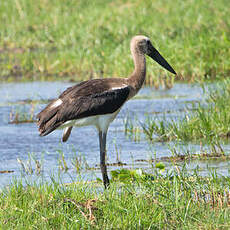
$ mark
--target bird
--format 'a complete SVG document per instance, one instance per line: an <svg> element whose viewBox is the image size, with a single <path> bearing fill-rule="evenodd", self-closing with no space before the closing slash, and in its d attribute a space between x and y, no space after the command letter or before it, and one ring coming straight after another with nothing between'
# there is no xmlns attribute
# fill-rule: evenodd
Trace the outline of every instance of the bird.
<svg viewBox="0 0 230 230"><path fill-rule="evenodd" d="M115 118L125 103L130 99L136 95L141 88L145 80L146 72L146 59L145 55L147 55L167 70L176 75L175 71L152 44L149 37L142 35L136 35L131 39L130 48L134 64L134 71L126 78L111 78L93 79L81 82L68 88L57 98L51 101L41 112L37 114L37 123L40 136L45 136L57 129L64 129L62 139L63 142L67 141L74 126L95 126L98 131L100 154L100 167L105 189L109 187L110 183L105 162L106 150L106 144L107 132L110 124Z"/></svg>

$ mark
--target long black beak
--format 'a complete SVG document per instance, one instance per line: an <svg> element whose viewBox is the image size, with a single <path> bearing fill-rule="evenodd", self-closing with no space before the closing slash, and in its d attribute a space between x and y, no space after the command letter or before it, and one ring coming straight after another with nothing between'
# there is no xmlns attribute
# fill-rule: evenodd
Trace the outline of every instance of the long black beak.
<svg viewBox="0 0 230 230"><path fill-rule="evenodd" d="M174 70L169 64L161 55L152 45L151 42L148 47L148 51L147 55L149 56L159 64L163 67L169 71L174 74L176 74L176 72Z"/></svg>

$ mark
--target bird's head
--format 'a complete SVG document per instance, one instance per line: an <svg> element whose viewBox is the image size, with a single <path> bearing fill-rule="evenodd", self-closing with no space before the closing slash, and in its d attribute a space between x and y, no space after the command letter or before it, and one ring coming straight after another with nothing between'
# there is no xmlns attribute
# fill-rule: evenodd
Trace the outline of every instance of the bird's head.
<svg viewBox="0 0 230 230"><path fill-rule="evenodd" d="M161 55L153 46L149 38L145 36L141 35L140 35L133 37L131 41L131 51L134 52L139 52L143 54L146 54L163 67L169 71L174 74L176 74L176 72L174 70L168 63Z"/></svg>

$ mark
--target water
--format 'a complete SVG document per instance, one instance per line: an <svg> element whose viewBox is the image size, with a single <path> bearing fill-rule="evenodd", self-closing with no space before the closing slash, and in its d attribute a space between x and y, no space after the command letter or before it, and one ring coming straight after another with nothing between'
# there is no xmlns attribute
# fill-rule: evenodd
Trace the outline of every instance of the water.
<svg viewBox="0 0 230 230"><path fill-rule="evenodd" d="M9 124L10 116L11 111L18 109L29 111L32 107L26 102L29 100L34 100L38 101L35 107L35 114L45 107L42 100L52 99L56 97L69 86L74 84L66 82L34 82L32 83L14 83L0 84L0 151L1 157L0 166L0 170L12 170L14 173L4 173L0 174L0 187L7 185L14 179L21 178L23 175L24 180L49 180L53 177L57 178L66 183L81 179L88 180L94 179L101 176L100 171L97 165L99 162L99 152L97 131L92 127L74 128L67 143L61 143L62 130L58 130L45 137L39 137L36 123ZM139 121L144 121L146 114L160 117L167 112L165 116L170 119L183 115L185 108L191 108L191 102L201 101L203 97L202 90L199 86L195 85L181 84L176 84L171 90L157 90L147 87L142 89L136 97L125 104L115 120L110 126L107 139L108 163L114 163L118 160L127 164L125 167L141 167L147 170L151 168L149 164L137 161L140 159L146 160L152 158L156 154L158 158L171 155L170 147L176 144L172 142L168 143L163 143L157 142L151 145L146 140L142 138L140 142L135 142L126 137L124 133L124 119L128 114L137 117ZM78 175L72 163L73 158L77 156L84 157L90 167L97 168L94 170L88 170ZM229 162L210 162L208 166L212 169L216 169L224 175L228 174ZM67 165L70 169L66 173L59 171L59 166L60 152L64 154ZM192 169L198 166L204 174L207 170L207 162L194 161L188 166ZM183 144L177 144L176 148L181 149L189 149L195 153L200 151L199 145L191 144L186 146ZM17 159L22 160L27 168L30 164L33 170L32 176L23 173L22 166L18 163ZM35 160L39 160L42 164L42 172L40 176L36 176L35 169ZM116 166L110 166L109 170L117 168ZM229 145L223 146L228 149ZM28 162L30 158L31 163Z"/></svg>

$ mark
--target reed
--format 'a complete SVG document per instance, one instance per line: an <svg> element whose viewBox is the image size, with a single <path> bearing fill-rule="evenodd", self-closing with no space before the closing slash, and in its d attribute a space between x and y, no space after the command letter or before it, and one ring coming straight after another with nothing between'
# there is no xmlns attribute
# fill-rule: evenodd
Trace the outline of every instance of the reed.
<svg viewBox="0 0 230 230"><path fill-rule="evenodd" d="M187 111L183 118L176 118L171 120L167 120L164 116L160 119L156 117L148 115L144 123L135 123L129 118L125 123L125 130L129 130L129 136L135 136L135 130L141 129L141 133L143 133L146 139L150 141L170 141L174 140L181 141L198 141L203 140L210 144L221 139L230 137L230 115L229 111L230 107L230 101L226 99L230 97L230 82L227 78L221 82L212 85L206 89L204 87L204 101L194 104L192 111Z"/></svg>
<svg viewBox="0 0 230 230"><path fill-rule="evenodd" d="M230 4L229 0L217 0L208 5L206 1L193 0L181 2L180 0L170 1L166 0L158 1L145 0L141 1L136 0L111 2L111 0L85 1L39 0L34 4L29 0L10 0L1 2L0 13L0 24L1 28L0 35L0 79L5 81L42 80L71 79L75 81L101 77L113 76L120 77L127 76L134 67L130 57L129 44L130 38L137 34L143 34L150 37L154 44L172 65L178 73L177 80L195 81L209 79L217 79L229 75L230 57L229 42L230 32L229 28L230 20L228 16ZM147 84L153 85L157 88L161 83L170 88L173 83L162 69L156 64L148 63Z"/></svg>

